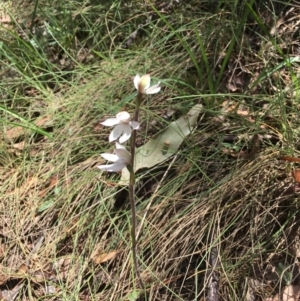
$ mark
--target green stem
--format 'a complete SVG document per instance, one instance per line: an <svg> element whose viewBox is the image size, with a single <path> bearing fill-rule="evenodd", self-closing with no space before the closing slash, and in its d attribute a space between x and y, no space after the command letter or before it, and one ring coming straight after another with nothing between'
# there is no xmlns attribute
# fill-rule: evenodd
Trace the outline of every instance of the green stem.
<svg viewBox="0 0 300 301"><path fill-rule="evenodd" d="M39 0L35 0L34 10L33 11L31 23L30 28L29 30L32 35L33 33L34 19L35 19L37 11L37 8Z"/></svg>
<svg viewBox="0 0 300 301"><path fill-rule="evenodd" d="M139 269L137 249L136 230L137 224L136 217L136 213L135 190L135 177L134 166L135 152L136 134L136 130L133 130L130 142L130 146L131 160L129 168L130 173L129 188L129 195L131 206L131 221L132 219L131 228L132 250L133 261L134 267L135 276L139 281L142 288L144 290L144 285L141 277ZM141 105L143 96L142 94L138 93L136 100L136 106L133 121L138 121L140 105Z"/></svg>

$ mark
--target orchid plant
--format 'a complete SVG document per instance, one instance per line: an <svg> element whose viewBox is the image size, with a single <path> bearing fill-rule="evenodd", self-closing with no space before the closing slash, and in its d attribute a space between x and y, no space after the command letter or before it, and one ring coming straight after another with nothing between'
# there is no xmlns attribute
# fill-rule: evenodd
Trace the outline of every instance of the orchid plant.
<svg viewBox="0 0 300 301"><path fill-rule="evenodd" d="M99 169L110 172L119 172L126 166L130 173L130 177L128 185L129 189L129 195L131 206L131 213L132 219L131 230L132 250L132 254L135 273L136 276L139 280L142 288L144 288L143 282L141 278L138 266L137 253L136 222L135 182L134 161L135 154L136 132L139 129L140 125L138 121L140 107L143 101L144 95L157 94L161 89L159 81L156 85L151 86L151 76L148 74L142 76L138 75L135 76L133 82L137 91L136 104L133 119L128 112L124 111L118 113L115 118L110 118L101 123L104 126L114 127L109 136L109 141L111 142L119 139L119 143L116 142L116 148L113 154L105 153L100 155L108 161L113 162L113 164L103 165L97 166ZM130 138L130 152L122 144L129 140Z"/></svg>

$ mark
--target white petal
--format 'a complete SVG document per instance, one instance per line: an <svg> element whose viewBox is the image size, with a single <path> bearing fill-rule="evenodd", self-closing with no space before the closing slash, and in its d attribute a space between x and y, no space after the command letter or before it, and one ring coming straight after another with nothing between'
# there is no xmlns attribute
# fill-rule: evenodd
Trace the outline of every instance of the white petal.
<svg viewBox="0 0 300 301"><path fill-rule="evenodd" d="M119 159L122 160L127 164L129 164L131 160L131 154L125 149L116 149L115 152Z"/></svg>
<svg viewBox="0 0 300 301"><path fill-rule="evenodd" d="M107 126L114 126L120 123L120 121L116 118L110 118L101 123L102 125Z"/></svg>
<svg viewBox="0 0 300 301"><path fill-rule="evenodd" d="M123 112L119 112L116 116L116 117L120 122L124 123L128 123L130 121L131 117L129 113L125 111L121 111Z"/></svg>
<svg viewBox="0 0 300 301"><path fill-rule="evenodd" d="M119 172L117 171L121 171L125 166L126 168L127 162L119 161L118 161L113 164L114 166L112 167L112 171Z"/></svg>
<svg viewBox="0 0 300 301"><path fill-rule="evenodd" d="M122 143L123 143L129 139L131 135L132 130L131 129L130 125L126 124L124 124L123 127L123 135L120 137L119 142Z"/></svg>
<svg viewBox="0 0 300 301"><path fill-rule="evenodd" d="M140 75L137 74L134 78L134 85L137 90L138 90L140 79Z"/></svg>
<svg viewBox="0 0 300 301"><path fill-rule="evenodd" d="M121 149L126 150L126 147L116 142L116 149Z"/></svg>
<svg viewBox="0 0 300 301"><path fill-rule="evenodd" d="M118 156L114 154L104 153L102 154L100 154L105 160L113 162L116 162L119 158Z"/></svg>
<svg viewBox="0 0 300 301"><path fill-rule="evenodd" d="M118 161L113 164L105 165L96 166L100 169L110 172L118 172L122 170L126 165L125 163L121 161Z"/></svg>
<svg viewBox="0 0 300 301"><path fill-rule="evenodd" d="M136 130L137 129L141 126L140 125L138 122L134 121L130 121L129 124L132 128Z"/></svg>
<svg viewBox="0 0 300 301"><path fill-rule="evenodd" d="M159 81L159 83L151 87L144 92L147 94L154 94L158 93L161 89L160 85L159 87L160 83Z"/></svg>
<svg viewBox="0 0 300 301"><path fill-rule="evenodd" d="M146 74L142 76L139 83L139 88L141 93L143 93L150 87L151 79L150 75L148 74Z"/></svg>
<svg viewBox="0 0 300 301"><path fill-rule="evenodd" d="M110 171L111 170L114 164L111 164L107 165L100 165L96 167L103 170Z"/></svg>
<svg viewBox="0 0 300 301"><path fill-rule="evenodd" d="M124 124L122 123L115 126L115 127L110 134L109 139L110 142L115 140L119 138L123 132L123 130Z"/></svg>

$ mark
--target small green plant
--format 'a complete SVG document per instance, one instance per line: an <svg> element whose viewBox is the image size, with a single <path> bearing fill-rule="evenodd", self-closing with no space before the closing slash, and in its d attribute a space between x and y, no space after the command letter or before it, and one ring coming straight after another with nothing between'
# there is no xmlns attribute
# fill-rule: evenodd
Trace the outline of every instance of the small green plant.
<svg viewBox="0 0 300 301"><path fill-rule="evenodd" d="M290 269L290 266L286 266L281 263L280 262L276 268L276 271L280 279L284 286L285 285L289 285L291 284L293 279L293 275Z"/></svg>

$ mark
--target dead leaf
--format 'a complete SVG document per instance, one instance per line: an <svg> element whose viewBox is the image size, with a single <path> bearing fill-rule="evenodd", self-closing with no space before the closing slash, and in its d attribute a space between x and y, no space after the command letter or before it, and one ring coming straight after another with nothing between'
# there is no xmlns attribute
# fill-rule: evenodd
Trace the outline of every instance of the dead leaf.
<svg viewBox="0 0 300 301"><path fill-rule="evenodd" d="M238 115L243 116L248 116L249 115L249 111L248 110L244 110L238 109L237 112Z"/></svg>
<svg viewBox="0 0 300 301"><path fill-rule="evenodd" d="M84 272L86 269L88 265L88 260L87 260L83 262L79 261L75 261L74 256L70 255L69 255L59 259L59 260L53 263L52 271L56 272L56 276L52 277L53 281L55 279L60 281L62 280L66 280L66 279L70 282L72 282L75 278L78 279L78 277L82 277L84 276Z"/></svg>
<svg viewBox="0 0 300 301"><path fill-rule="evenodd" d="M0 13L0 22L3 27L7 28L11 27L11 17L7 14L4 13L4 11L1 15Z"/></svg>
<svg viewBox="0 0 300 301"><path fill-rule="evenodd" d="M236 75L234 74L231 78L226 84L226 86L229 91L233 92L238 91L236 90L242 91L244 85L244 81L242 75Z"/></svg>
<svg viewBox="0 0 300 301"><path fill-rule="evenodd" d="M53 116L44 116L42 117L33 123L38 127L48 127L53 125Z"/></svg>
<svg viewBox="0 0 300 301"><path fill-rule="evenodd" d="M2 293L2 300L7 301L14 301L16 298L19 292L23 286L23 284L18 284L20 285L16 285L12 290L3 290Z"/></svg>
<svg viewBox="0 0 300 301"><path fill-rule="evenodd" d="M2 14L0 18L0 22L1 24L10 23L11 21L11 20L10 16L6 14Z"/></svg>
<svg viewBox="0 0 300 301"><path fill-rule="evenodd" d="M52 285L46 285L45 288L45 294L49 295L51 294L55 294L56 292L56 287Z"/></svg>
<svg viewBox="0 0 300 301"><path fill-rule="evenodd" d="M277 159L279 159L279 160L292 162L296 162L300 163L300 158L292 157L288 156L284 156Z"/></svg>
<svg viewBox="0 0 300 301"><path fill-rule="evenodd" d="M21 141L23 142L13 144L13 147L18 150L23 150L26 144L26 142L25 141Z"/></svg>
<svg viewBox="0 0 300 301"><path fill-rule="evenodd" d="M27 270L28 272L28 268L27 265L23 264L22 263L16 272L16 270L14 271L8 268L1 265L0 266L0 285L1 285L11 279L23 279L28 277Z"/></svg>
<svg viewBox="0 0 300 301"><path fill-rule="evenodd" d="M48 187L39 192L38 196L41 197L45 196L47 192L48 192L54 188L58 183L59 177L57 175L53 175L50 179L50 181Z"/></svg>
<svg viewBox="0 0 300 301"><path fill-rule="evenodd" d="M281 298L278 293L273 297L269 297L264 299L264 301L298 301L300 296L300 286L296 285L290 285L285 287L281 294Z"/></svg>
<svg viewBox="0 0 300 301"><path fill-rule="evenodd" d="M115 258L117 254L118 254L122 251L118 250L115 250L108 253L102 252L103 251L101 246L99 245L97 245L91 256L92 261L96 264L99 264L104 263L111 260Z"/></svg>
<svg viewBox="0 0 300 301"><path fill-rule="evenodd" d="M224 101L221 105L224 109L222 110L226 113L227 113L237 110L238 106L238 104L236 102L228 100Z"/></svg>
<svg viewBox="0 0 300 301"><path fill-rule="evenodd" d="M12 128L6 131L5 134L5 138L11 140L13 140L25 134L25 129L23 127L19 126Z"/></svg>
<svg viewBox="0 0 300 301"><path fill-rule="evenodd" d="M116 257L116 255L120 252L118 251L114 251L109 253L104 253L99 255L92 258L95 263L98 264L106 262L110 260L111 260Z"/></svg>
<svg viewBox="0 0 300 301"><path fill-rule="evenodd" d="M50 179L49 188L52 188L56 186L58 182L58 176L56 175L52 176Z"/></svg>
<svg viewBox="0 0 300 301"><path fill-rule="evenodd" d="M226 84L226 88L227 87L229 91L234 92L238 89L234 82L229 82Z"/></svg>
<svg viewBox="0 0 300 301"><path fill-rule="evenodd" d="M57 279L63 280L64 279L67 277L68 271L70 268L70 267L72 260L72 256L70 255L71 256L66 256L61 258L53 264L53 268L58 272L57 277Z"/></svg>
<svg viewBox="0 0 300 301"><path fill-rule="evenodd" d="M295 182L298 183L300 183L300 169L296 169L292 170L292 177L293 177Z"/></svg>
<svg viewBox="0 0 300 301"><path fill-rule="evenodd" d="M300 286L298 285L288 285L284 290L282 294L282 301L297 301L299 299L300 295Z"/></svg>
<svg viewBox="0 0 300 301"><path fill-rule="evenodd" d="M44 282L48 280L48 281L54 279L55 279L55 275L53 271L49 272L49 271L40 270L38 271L33 272L35 273L30 274L30 279L32 282L39 283Z"/></svg>
<svg viewBox="0 0 300 301"><path fill-rule="evenodd" d="M263 284L259 281L255 279L249 279L248 282L248 284L246 296L246 301L255 301L256 299L257 291L259 291L263 286Z"/></svg>
<svg viewBox="0 0 300 301"><path fill-rule="evenodd" d="M9 140L14 140L20 137L21 136L25 135L26 131L27 132L31 130L25 128L21 126L16 126L4 132L4 137ZM52 116L44 116L33 122L35 126L42 128L48 127L53 125L53 120Z"/></svg>
<svg viewBox="0 0 300 301"><path fill-rule="evenodd" d="M23 275L27 273L28 268L27 265L23 264L21 264L17 272L17 274Z"/></svg>

